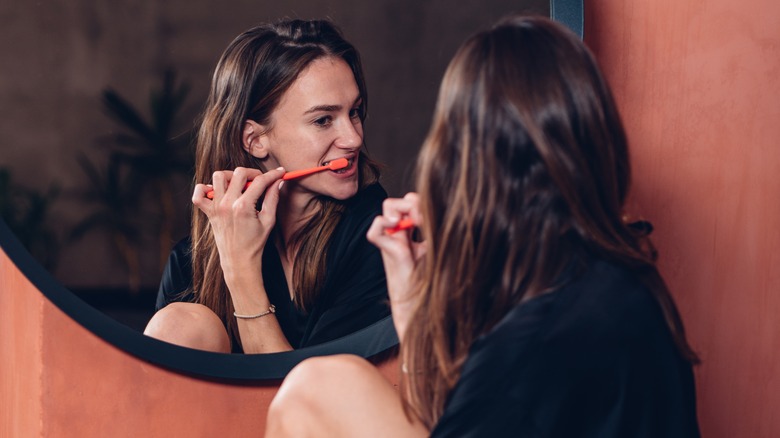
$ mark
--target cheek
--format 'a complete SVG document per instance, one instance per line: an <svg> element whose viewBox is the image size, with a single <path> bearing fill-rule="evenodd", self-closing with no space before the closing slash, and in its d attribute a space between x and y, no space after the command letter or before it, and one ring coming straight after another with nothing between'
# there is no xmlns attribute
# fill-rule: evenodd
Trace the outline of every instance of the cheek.
<svg viewBox="0 0 780 438"><path fill-rule="evenodd" d="M326 147L327 141L319 136L315 135L308 135L297 130L292 130L281 135L278 135L275 139L270 156L273 156L277 168L280 165L298 167L318 157Z"/></svg>
<svg viewBox="0 0 780 438"><path fill-rule="evenodd" d="M314 131L312 132L300 132L295 135L291 146L297 150L299 154L312 154L325 148L333 138L328 132L320 132ZM293 139L291 135L291 140Z"/></svg>
<svg viewBox="0 0 780 438"><path fill-rule="evenodd" d="M355 125L355 129L362 140L363 138L363 127L362 123L356 123Z"/></svg>
<svg viewBox="0 0 780 438"><path fill-rule="evenodd" d="M265 173L266 172L271 169L279 168L281 164L277 160L272 154L269 154L265 160L263 160L262 167L265 167L262 169Z"/></svg>

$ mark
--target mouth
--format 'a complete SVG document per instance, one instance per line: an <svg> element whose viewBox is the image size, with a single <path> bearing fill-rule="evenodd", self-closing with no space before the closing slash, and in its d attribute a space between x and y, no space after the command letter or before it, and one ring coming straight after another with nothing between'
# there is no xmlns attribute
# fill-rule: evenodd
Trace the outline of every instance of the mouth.
<svg viewBox="0 0 780 438"><path fill-rule="evenodd" d="M353 156L349 157L342 157L347 159L348 163L349 164L345 167L341 169L335 170L330 171L337 174L342 174L348 172L353 166L356 160L356 156ZM327 166L332 160L327 161L323 162L322 166Z"/></svg>

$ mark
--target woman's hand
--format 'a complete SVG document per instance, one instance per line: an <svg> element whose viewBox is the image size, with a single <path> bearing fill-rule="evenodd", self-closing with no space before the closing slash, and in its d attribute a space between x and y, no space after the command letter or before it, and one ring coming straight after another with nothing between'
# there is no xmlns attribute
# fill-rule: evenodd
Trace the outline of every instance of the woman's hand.
<svg viewBox="0 0 780 438"><path fill-rule="evenodd" d="M380 249L385 269L394 322L398 333L399 339L403 339L406 325L416 302L411 289L411 275L420 257L424 254L426 249L425 242L416 242L412 240L413 229L397 232L391 234L386 232L389 228L395 227L402 218L410 219L415 225L421 224L423 219L419 211L419 199L417 193L409 193L402 198L388 198L383 203L383 214L375 218L367 234L367 239Z"/></svg>
<svg viewBox="0 0 780 438"><path fill-rule="evenodd" d="M285 171L281 168L264 173L259 170L238 167L233 171L218 171L213 174L211 188L203 184L196 185L192 201L208 217L215 240L225 281L230 293L234 309L237 314L252 315L267 311L271 305L264 286L262 275L262 255L270 233L276 222L276 211L279 199L280 181ZM238 328L244 353L266 353L292 350L274 315L270 314L263 317L250 319L238 319ZM257 211L257 202L264 196L261 209ZM213 200L206 197L209 190L213 190ZM244 192L244 188L248 180L252 181Z"/></svg>
<svg viewBox="0 0 780 438"><path fill-rule="evenodd" d="M262 284L261 260L263 251L269 235L276 222L276 210L279 198L279 181L285 172L281 167L264 173L259 170L238 167L233 171L218 171L213 174L211 188L204 184L195 185L192 201L195 206L205 213L209 220L219 254L221 266L225 276L225 280L231 292L242 289L241 284ZM256 210L257 202L264 195L261 211ZM247 180L253 180L248 188L242 193ZM213 199L207 198L206 193L213 189Z"/></svg>

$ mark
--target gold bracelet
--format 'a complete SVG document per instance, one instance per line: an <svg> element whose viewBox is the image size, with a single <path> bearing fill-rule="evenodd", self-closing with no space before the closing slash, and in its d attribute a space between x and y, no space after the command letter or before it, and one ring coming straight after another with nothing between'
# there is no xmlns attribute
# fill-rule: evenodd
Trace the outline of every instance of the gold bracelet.
<svg viewBox="0 0 780 438"><path fill-rule="evenodd" d="M274 314L276 309L274 305L272 304L267 311L258 314L252 315L241 315L234 312L233 314L236 318L245 319L254 319L262 317L270 314Z"/></svg>

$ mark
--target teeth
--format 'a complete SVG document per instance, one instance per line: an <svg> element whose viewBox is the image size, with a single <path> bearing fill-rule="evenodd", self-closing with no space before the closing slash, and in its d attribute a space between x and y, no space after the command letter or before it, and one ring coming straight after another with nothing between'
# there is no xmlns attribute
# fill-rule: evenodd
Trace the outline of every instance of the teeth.
<svg viewBox="0 0 780 438"><path fill-rule="evenodd" d="M350 159L347 159L348 163L348 164L345 168L338 170L340 171L346 169L347 169L352 166L354 162L354 158ZM327 166L334 160L330 160L330 161L323 162L322 166Z"/></svg>
<svg viewBox="0 0 780 438"><path fill-rule="evenodd" d="M340 174L347 172L350 167L351 167L353 163L353 159L348 159L348 165L345 167L341 169L334 171L335 173Z"/></svg>
<svg viewBox="0 0 780 438"><path fill-rule="evenodd" d="M347 158L348 163L346 167L336 170L331 170L331 172L338 174L342 174L346 172L350 169L351 169L354 164L355 160L355 157L351 158ZM328 166L332 160L323 163L323 166Z"/></svg>

